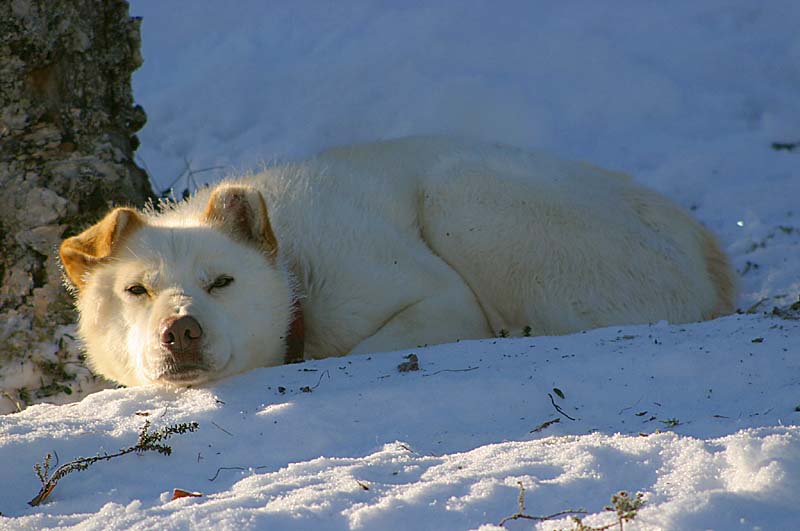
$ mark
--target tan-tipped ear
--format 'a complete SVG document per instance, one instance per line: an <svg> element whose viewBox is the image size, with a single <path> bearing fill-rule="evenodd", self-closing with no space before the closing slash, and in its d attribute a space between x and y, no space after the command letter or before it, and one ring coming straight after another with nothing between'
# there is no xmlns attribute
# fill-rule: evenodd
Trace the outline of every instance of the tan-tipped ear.
<svg viewBox="0 0 800 531"><path fill-rule="evenodd" d="M267 257L274 259L277 254L278 244L270 223L266 204L262 195L258 190L242 185L222 185L212 192L203 215L203 219L237 239L241 241L252 243L259 247Z"/></svg>
<svg viewBox="0 0 800 531"><path fill-rule="evenodd" d="M141 218L135 210L128 208L115 208L98 223L78 235L69 238L63 241L60 247L59 254L65 271L69 279L78 289L82 289L85 281L85 274L102 260L110 255L113 251L130 233L144 223Z"/></svg>

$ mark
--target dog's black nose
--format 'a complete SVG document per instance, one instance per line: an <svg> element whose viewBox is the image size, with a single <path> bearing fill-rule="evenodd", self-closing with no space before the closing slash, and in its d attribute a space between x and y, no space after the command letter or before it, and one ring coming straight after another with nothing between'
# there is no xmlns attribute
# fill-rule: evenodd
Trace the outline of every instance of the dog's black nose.
<svg viewBox="0 0 800 531"><path fill-rule="evenodd" d="M162 320L160 328L160 339L161 345L172 353L177 356L184 355L195 356L199 353L199 349L202 342L203 332L199 322L193 317L189 315L180 316L172 316Z"/></svg>

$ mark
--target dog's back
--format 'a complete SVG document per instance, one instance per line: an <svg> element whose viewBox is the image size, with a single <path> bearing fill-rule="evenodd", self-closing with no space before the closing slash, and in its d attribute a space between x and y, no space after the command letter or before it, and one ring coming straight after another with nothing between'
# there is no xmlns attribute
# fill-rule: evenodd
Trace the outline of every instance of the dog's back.
<svg viewBox="0 0 800 531"><path fill-rule="evenodd" d="M331 177L325 201L331 220L347 210L356 223L334 229L349 235L350 248L341 244L321 252L348 264L339 274L339 280L349 285L347 270L353 271L352 286L369 284L368 270L362 261L371 262L378 248L385 257L405 253L405 261L416 256L424 263L415 243L425 246L436 260L455 272L475 296L493 331L520 334L529 328L531 334L562 334L589 328L626 323L699 321L732 312L735 287L734 274L713 236L682 209L659 194L636 184L628 176L577 162L565 161L546 154L504 146L461 142L447 138L420 137L335 149L322 154L315 162ZM359 265L350 264L350 253L359 257ZM312 231L319 241L321 226ZM436 278L438 273L419 273Z"/></svg>

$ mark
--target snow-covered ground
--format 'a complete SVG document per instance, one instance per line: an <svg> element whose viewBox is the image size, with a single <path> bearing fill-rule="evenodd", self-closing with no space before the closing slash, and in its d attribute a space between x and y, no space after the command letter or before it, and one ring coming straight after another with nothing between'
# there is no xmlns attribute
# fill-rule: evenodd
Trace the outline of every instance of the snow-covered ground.
<svg viewBox="0 0 800 531"><path fill-rule="evenodd" d="M586 509L585 524L599 526L615 521L603 508L617 491L642 492L646 503L625 530L786 530L800 528L800 321L789 307L800 296L800 145L800 58L800 4L794 1L613 2L237 2L231 5L203 0L179 3L133 0L132 14L142 15L145 65L135 77L135 95L150 115L139 153L157 188L186 187L185 169L201 184L276 159L304 157L330 145L422 133L450 133L544 149L630 173L684 205L719 235L741 275L740 308L753 312L699 324L614 327L571 336L486 340L258 370L202 389L174 390L153 387L102 391L69 405L37 405L0 420L0 530L226 529L490 529L518 511L521 482L527 515L546 515L569 509ZM156 429L175 423L198 421L200 430L170 438L173 455L129 454L63 477L43 505L28 507L40 486L32 466L54 452L61 463L134 445L145 419ZM519 519L505 522L507 529L573 529L567 516L544 522ZM411 351L420 357L420 371L400 373L396 368ZM170 501L173 488L200 492L204 495Z"/></svg>

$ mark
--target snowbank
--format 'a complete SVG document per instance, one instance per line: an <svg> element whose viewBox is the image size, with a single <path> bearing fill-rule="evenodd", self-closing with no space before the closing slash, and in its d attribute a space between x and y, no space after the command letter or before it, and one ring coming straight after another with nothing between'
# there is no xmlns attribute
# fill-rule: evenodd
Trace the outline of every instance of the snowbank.
<svg viewBox="0 0 800 531"><path fill-rule="evenodd" d="M799 322L752 316L734 316L709 323L680 327L661 325L603 329L572 336L473 341L416 350L422 370L402 373L396 367L410 351L325 360L256 371L203 389L175 390L153 387L102 391L67 406L38 405L2 420L0 450L4 465L2 512L0 529L281 529L471 529L496 523L518 511L519 481L525 487L527 512L544 515L580 507L590 512L585 522L597 525L614 520L602 510L616 491L643 492L647 503L629 529L789 529L797 519L796 493L800 485L800 427L783 425L795 421L800 360L790 354L800 331ZM171 439L172 457L149 453L125 456L64 477L45 503L34 509L25 505L41 487L31 466L55 450L61 462L131 446L146 419L155 427L197 421L201 429ZM202 497L170 501L173 488L203 493ZM507 522L507 528L524 529L530 522ZM570 527L565 519L538 528Z"/></svg>

